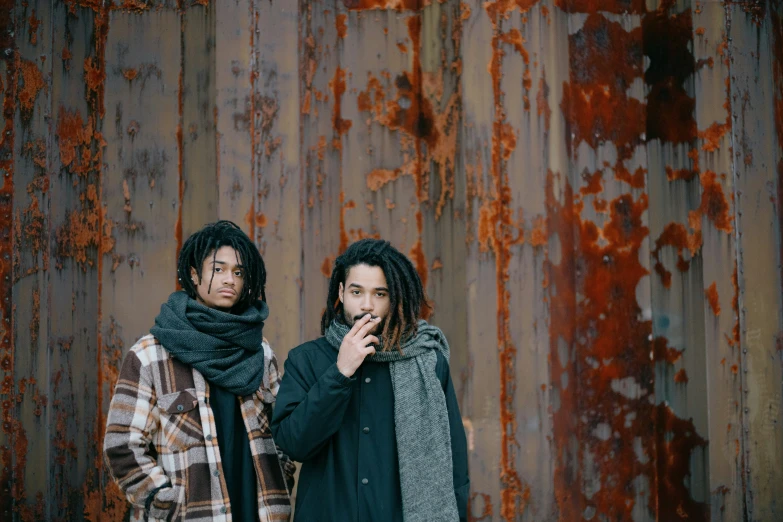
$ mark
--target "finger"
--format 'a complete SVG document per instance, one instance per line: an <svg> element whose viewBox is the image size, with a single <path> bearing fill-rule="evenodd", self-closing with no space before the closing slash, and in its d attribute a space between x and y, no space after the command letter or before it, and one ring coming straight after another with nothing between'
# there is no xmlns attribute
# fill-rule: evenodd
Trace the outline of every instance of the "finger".
<svg viewBox="0 0 783 522"><path fill-rule="evenodd" d="M368 323L371 319L371 314L367 313L354 323L354 325L346 336L353 336L357 335L362 327Z"/></svg>
<svg viewBox="0 0 783 522"><path fill-rule="evenodd" d="M364 353L365 357L372 355L376 353L376 350L374 346L370 345L369 345L364 348Z"/></svg>
<svg viewBox="0 0 783 522"><path fill-rule="evenodd" d="M374 335L370 335L364 338L363 338L362 342L365 346L366 347L372 344L373 344L377 345L381 343L378 337Z"/></svg>
<svg viewBox="0 0 783 522"><path fill-rule="evenodd" d="M375 317L377 318L371 320L364 324L356 334L359 339L363 339L369 332L371 330L380 322L380 317Z"/></svg>

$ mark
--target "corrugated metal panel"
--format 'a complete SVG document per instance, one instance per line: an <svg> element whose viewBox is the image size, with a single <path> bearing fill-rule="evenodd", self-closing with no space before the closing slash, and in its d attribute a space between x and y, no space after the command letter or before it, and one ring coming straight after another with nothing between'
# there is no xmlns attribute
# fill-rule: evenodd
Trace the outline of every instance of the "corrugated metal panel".
<svg viewBox="0 0 783 522"><path fill-rule="evenodd" d="M470 446L471 520L776 520L781 517L783 342L781 209L783 185L783 11L775 1L371 0L272 2L32 0L5 4L0 12L0 75L5 123L0 141L0 344L2 427L0 431L0 518L18 520L121 520L127 507L102 466L100 454L106 408L123 354L149 327L163 299L176 287L175 258L184 238L207 222L226 217L243 225L265 257L271 315L265 332L281 360L298 343L317 335L331 263L350 242L369 235L387 238L414 259L434 305L431 320L446 331L453 349L452 368Z"/></svg>

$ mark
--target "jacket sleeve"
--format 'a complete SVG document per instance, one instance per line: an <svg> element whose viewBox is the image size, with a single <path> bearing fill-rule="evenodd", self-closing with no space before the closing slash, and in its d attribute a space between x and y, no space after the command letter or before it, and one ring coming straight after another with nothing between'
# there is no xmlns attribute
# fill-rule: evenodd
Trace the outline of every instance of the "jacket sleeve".
<svg viewBox="0 0 783 522"><path fill-rule="evenodd" d="M470 487L470 483L468 471L468 454L467 441L460 411L449 369L448 363L443 357L442 366L437 372L442 382L446 400L450 428L453 469L453 479L460 522L467 522L467 509Z"/></svg>
<svg viewBox="0 0 783 522"><path fill-rule="evenodd" d="M104 444L104 458L111 475L133 506L156 518L167 518L175 509L179 495L152 452L153 435L158 431L160 421L155 392L149 365L143 365L137 354L131 350L125 358L109 409Z"/></svg>
<svg viewBox="0 0 783 522"><path fill-rule="evenodd" d="M319 376L315 377L306 357L299 357L292 352L285 363L283 376L277 398L272 424L272 432L276 442L290 457L299 462L304 462L313 457L338 430L342 423L352 391L352 384L356 379L346 377L339 372L335 363L330 366Z"/></svg>
<svg viewBox="0 0 783 522"><path fill-rule="evenodd" d="M277 397L280 386L279 366L275 354L264 339L265 348L268 352L270 362L267 368L267 374L266 378L268 382L268 388L274 397ZM295 480L294 476L296 471L296 466L289 456L284 453L280 447L276 444L277 454L281 464L289 491L293 491ZM272 415L268 416L271 420Z"/></svg>

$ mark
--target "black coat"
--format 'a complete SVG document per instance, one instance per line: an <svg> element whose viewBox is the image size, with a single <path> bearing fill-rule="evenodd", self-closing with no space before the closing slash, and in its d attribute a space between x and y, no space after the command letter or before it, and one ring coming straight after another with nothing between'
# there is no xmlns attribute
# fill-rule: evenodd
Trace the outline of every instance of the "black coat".
<svg viewBox="0 0 783 522"><path fill-rule="evenodd" d="M272 420L272 432L276 444L292 459L303 463L300 473L294 518L298 522L403 522L402 505L397 448L394 424L394 399L388 363L365 361L351 379L343 376L336 367L337 350L323 337L296 347L289 353ZM466 521L469 487L466 438L447 362L438 351L436 373L443 386L450 425L455 493L461 521Z"/></svg>

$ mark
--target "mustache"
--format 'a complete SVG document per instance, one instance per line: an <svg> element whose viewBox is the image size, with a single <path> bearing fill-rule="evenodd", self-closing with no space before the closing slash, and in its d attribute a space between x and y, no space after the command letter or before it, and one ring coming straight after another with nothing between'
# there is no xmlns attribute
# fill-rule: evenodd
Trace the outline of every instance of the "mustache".
<svg viewBox="0 0 783 522"><path fill-rule="evenodd" d="M364 317L364 316L368 314L367 313L356 315L353 318L354 321L357 321ZM377 319L378 317L378 316L371 314L371 320Z"/></svg>

